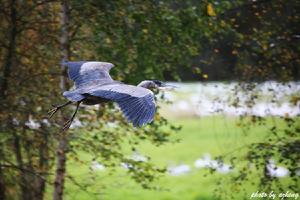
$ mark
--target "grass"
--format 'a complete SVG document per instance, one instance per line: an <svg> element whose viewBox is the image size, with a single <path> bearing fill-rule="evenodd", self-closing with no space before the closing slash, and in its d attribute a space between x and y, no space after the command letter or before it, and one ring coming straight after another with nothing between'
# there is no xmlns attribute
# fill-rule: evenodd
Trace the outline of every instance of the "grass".
<svg viewBox="0 0 300 200"><path fill-rule="evenodd" d="M157 181L156 185L162 188L159 190L145 190L131 180L126 174L126 169L121 169L111 175L110 170L90 172L89 166L69 163L67 171L80 183L87 185L87 189L98 194L90 194L83 191L71 181L67 181L65 191L65 199L70 200L108 199L109 200L134 200L138 199L147 200L203 200L214 199L213 191L216 187L216 183L221 177L230 175L224 175L216 174L205 176L209 172L204 169L198 169L194 167L194 161L199 158L205 153L210 153L212 156L223 155L230 153L240 154L244 151L242 147L259 140L266 136L267 130L267 126L271 126L271 121L269 120L266 126L260 126L254 127L250 130L250 134L246 134L236 126L237 119L218 116L212 116L201 118L176 119L172 120L174 124L180 125L184 126L178 135L172 136L181 140L179 143L165 145L160 147L156 147L146 142L140 144L139 153L151 156L151 161L159 165L164 166L171 164L189 164L192 168L191 173L175 177L167 174ZM90 160L89 155L82 154L82 160Z"/></svg>

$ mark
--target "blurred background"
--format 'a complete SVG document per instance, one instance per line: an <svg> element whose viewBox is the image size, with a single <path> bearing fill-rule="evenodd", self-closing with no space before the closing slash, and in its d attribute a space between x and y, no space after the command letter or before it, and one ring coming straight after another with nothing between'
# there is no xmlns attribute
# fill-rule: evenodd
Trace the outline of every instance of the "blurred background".
<svg viewBox="0 0 300 200"><path fill-rule="evenodd" d="M55 0L26 1L20 0L0 0L0 106L0 199L20 199L25 200L52 199L56 200L65 199L131 199L191 200L220 199L248 199L272 192L278 196L282 194L289 198L298 198L300 186L300 64L300 3L295 0L213 0L152 0L148 1L130 0L107 1ZM53 105L65 102L62 92L73 87L67 76L67 69L59 63L67 60L94 60L110 62L116 65L111 71L111 76L116 80L135 85L146 79L159 79L177 86L176 90L155 91L158 107L154 122L142 128L135 128L125 120L118 107L112 103L94 106L82 106L69 132L62 132L61 127L70 116L75 107L66 108L52 119L48 119L47 113Z"/></svg>

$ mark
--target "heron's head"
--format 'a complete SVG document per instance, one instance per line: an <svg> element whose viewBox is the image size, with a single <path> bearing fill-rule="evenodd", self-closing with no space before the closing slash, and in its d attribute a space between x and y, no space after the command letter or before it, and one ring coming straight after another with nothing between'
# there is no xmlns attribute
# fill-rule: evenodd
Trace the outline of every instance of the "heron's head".
<svg viewBox="0 0 300 200"><path fill-rule="evenodd" d="M158 80L146 80L144 81L143 81L139 84L138 85L139 87L143 87L149 89L171 89L176 87L177 86L170 85L162 81Z"/></svg>

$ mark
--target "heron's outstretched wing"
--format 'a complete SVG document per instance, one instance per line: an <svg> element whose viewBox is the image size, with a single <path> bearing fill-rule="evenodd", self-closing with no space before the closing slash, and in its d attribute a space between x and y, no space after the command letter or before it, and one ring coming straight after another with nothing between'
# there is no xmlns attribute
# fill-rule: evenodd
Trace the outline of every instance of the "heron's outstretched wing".
<svg viewBox="0 0 300 200"><path fill-rule="evenodd" d="M112 84L100 86L97 89L86 92L91 95L109 99L116 102L118 104L128 121L132 122L134 126L141 126L152 121L153 120L156 108L153 93L149 90L145 88L129 85L117 83Z"/></svg>
<svg viewBox="0 0 300 200"><path fill-rule="evenodd" d="M86 84L91 82L92 81L96 81L100 83L105 83L112 82L113 80L109 74L110 69L114 66L112 63L105 62L87 61L81 61L71 62L67 61L67 62L62 63L68 67L68 74L70 79L74 81L76 86L78 86Z"/></svg>

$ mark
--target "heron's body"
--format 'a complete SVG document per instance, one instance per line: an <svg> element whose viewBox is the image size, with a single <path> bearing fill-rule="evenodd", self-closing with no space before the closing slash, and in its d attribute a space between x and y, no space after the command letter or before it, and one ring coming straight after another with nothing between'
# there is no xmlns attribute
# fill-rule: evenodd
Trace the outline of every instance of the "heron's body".
<svg viewBox="0 0 300 200"><path fill-rule="evenodd" d="M104 98L93 96L88 94L84 94L85 98L82 101L83 104L88 105L94 105L104 103L110 102L111 100Z"/></svg>
<svg viewBox="0 0 300 200"><path fill-rule="evenodd" d="M66 62L68 69L69 78L75 82L75 89L68 91L66 91L62 94L70 101L62 106L58 106L54 112L52 110L51 116L60 108L69 104L72 102L77 102L77 108L71 120L72 121L78 109L80 103L88 105L92 105L104 103L111 101L115 102L118 104L128 121L132 122L134 126L141 126L152 121L153 120L156 108L153 92L149 89L163 84L159 81L143 81L137 86L129 85L118 81L114 81L109 74L110 69L114 66L113 64L104 62L90 62L81 61L77 62Z"/></svg>

